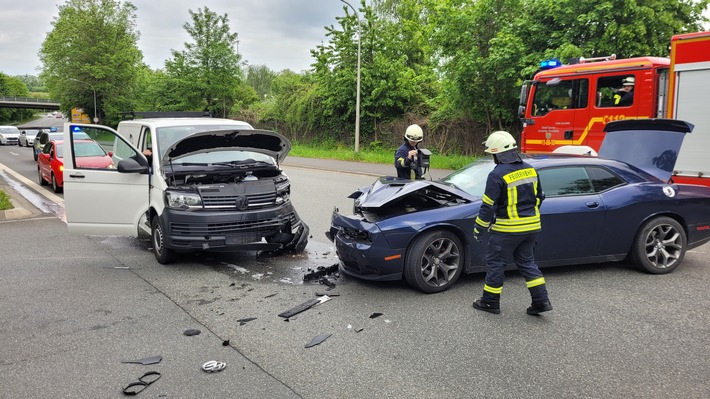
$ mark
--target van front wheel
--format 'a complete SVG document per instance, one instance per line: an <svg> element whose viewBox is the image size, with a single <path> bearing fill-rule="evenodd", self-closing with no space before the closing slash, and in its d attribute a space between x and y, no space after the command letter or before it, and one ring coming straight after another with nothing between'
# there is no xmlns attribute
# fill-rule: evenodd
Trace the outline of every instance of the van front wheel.
<svg viewBox="0 0 710 399"><path fill-rule="evenodd" d="M177 257L176 252L165 247L164 229L160 222L159 218L157 215L153 217L151 225L153 250L156 260L162 264L168 264L174 262Z"/></svg>

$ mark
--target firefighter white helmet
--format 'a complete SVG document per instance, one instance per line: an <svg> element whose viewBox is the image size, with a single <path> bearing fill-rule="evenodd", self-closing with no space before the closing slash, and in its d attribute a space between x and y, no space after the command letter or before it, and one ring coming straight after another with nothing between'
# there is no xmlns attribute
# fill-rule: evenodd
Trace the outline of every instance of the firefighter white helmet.
<svg viewBox="0 0 710 399"><path fill-rule="evenodd" d="M625 86L634 86L635 84L635 78L632 76L628 76L630 77L626 77L622 82L622 85Z"/></svg>
<svg viewBox="0 0 710 399"><path fill-rule="evenodd" d="M423 139L423 132L422 128L418 125L414 124L409 126L406 130L404 135L405 139L415 142L421 142Z"/></svg>
<svg viewBox="0 0 710 399"><path fill-rule="evenodd" d="M517 147L516 141L510 133L503 131L496 131L491 133L487 139L483 144L485 145L485 152L491 154L497 154L511 150L516 149Z"/></svg>

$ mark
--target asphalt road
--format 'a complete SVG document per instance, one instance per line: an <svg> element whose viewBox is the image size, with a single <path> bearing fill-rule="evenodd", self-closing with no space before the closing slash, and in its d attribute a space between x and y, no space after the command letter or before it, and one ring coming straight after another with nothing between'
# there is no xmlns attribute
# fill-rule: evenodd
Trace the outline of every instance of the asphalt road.
<svg viewBox="0 0 710 399"><path fill-rule="evenodd" d="M670 275L655 276L639 272L624 263L545 269L554 310L538 318L524 314L530 298L519 274L508 272L500 316L474 311L470 302L481 294L483 274L464 276L449 292L426 296L398 282L371 283L343 277L331 278L335 289L302 278L314 268L335 263L334 251L323 235L334 205L346 210L352 204L342 196L374 179L370 164L318 163L293 158L283 166L294 184L293 200L299 213L311 227L312 239L303 255L268 257L248 252L237 254L195 254L167 267L156 262L146 242L130 238L68 236L65 224L51 214L0 223L0 388L0 397L25 398L122 397L121 387L149 370L159 370L163 377L140 394L144 397L360 398L367 397L408 398L575 398L694 398L710 398L710 272L708 244L688 252L683 265ZM277 314L311 298L317 293L340 294L286 322ZM207 360L225 360L226 370L210 375L199 368ZM152 367L120 362L161 355L163 360ZM303 346L321 333L331 334L325 342L308 349ZM0 147L0 164L13 165L9 149ZM182 332L189 328L199 328L202 334L188 338ZM348 164L358 173L343 173Z"/></svg>

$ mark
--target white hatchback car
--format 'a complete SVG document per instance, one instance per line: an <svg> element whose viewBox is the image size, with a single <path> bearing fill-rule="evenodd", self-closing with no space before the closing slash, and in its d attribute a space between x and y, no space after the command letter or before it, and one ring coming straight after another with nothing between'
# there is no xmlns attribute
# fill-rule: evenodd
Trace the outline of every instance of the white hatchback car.
<svg viewBox="0 0 710 399"><path fill-rule="evenodd" d="M33 144L40 131L36 129L27 129L29 130L24 130L20 132L18 139L18 146L31 147Z"/></svg>
<svg viewBox="0 0 710 399"><path fill-rule="evenodd" d="M18 140L20 133L19 129L15 126L0 126L0 145L18 145Z"/></svg>

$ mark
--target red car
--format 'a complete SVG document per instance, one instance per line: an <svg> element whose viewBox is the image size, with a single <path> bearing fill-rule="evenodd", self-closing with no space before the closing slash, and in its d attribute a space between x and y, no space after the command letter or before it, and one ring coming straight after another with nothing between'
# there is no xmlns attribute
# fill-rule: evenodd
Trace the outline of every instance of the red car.
<svg viewBox="0 0 710 399"><path fill-rule="evenodd" d="M45 145L38 156L38 174L40 185L46 185L51 183L54 192L62 192L63 188L63 140L52 140ZM77 165L79 167L94 169L108 169L113 168L113 162L111 156L111 152L106 152L95 140L76 140L74 148Z"/></svg>

